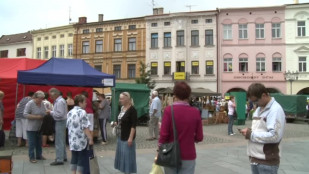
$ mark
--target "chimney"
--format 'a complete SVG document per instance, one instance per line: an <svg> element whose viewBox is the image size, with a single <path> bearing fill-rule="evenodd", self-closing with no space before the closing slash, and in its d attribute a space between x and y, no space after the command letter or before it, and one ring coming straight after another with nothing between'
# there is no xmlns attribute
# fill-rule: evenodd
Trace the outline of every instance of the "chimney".
<svg viewBox="0 0 309 174"><path fill-rule="evenodd" d="M101 14L98 14L98 22L102 22L103 20L103 16L105 15Z"/></svg>
<svg viewBox="0 0 309 174"><path fill-rule="evenodd" d="M86 24L87 22L87 17L79 17L79 21L78 24Z"/></svg>
<svg viewBox="0 0 309 174"><path fill-rule="evenodd" d="M160 15L164 13L164 11L163 7L158 7L160 8L153 8L153 15Z"/></svg>
<svg viewBox="0 0 309 174"><path fill-rule="evenodd" d="M299 2L299 0L294 0L294 4L298 4Z"/></svg>

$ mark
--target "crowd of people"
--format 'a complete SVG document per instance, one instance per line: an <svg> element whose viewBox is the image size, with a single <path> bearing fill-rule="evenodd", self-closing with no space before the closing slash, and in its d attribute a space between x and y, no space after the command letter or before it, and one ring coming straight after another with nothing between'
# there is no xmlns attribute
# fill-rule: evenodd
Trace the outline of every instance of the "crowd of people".
<svg viewBox="0 0 309 174"><path fill-rule="evenodd" d="M97 118L101 133L103 146L108 143L106 128L107 123L111 116L110 102L106 99L104 94L97 94L99 101L92 103L85 92L78 94L73 98L71 93L68 93L66 101L62 96L61 93L57 88L52 88L46 93L41 91L31 92L18 103L16 110L16 137L18 137L17 145L22 147L23 143L28 144L30 162L35 163L39 160L45 159L42 153L42 147L46 147L46 143L54 134L56 155L54 161L49 165L63 165L67 160L65 137L67 127L69 147L72 155L71 160L71 171L74 173L89 173L89 159L88 148L94 144L93 137L93 128ZM179 82L174 85L172 102L161 101L157 91L152 91L149 112L149 136L145 141L152 141L157 140L158 150L162 144L169 143L174 141L173 127L173 116L177 132L177 138L179 142L181 162L181 166L177 167L171 167L165 166L164 170L166 174L191 174L195 173L196 159L197 154L195 144L202 141L204 137L200 108L191 103L191 87L185 82ZM248 140L248 152L251 168L253 174L268 173L277 173L280 162L280 143L282 139L285 125L285 115L283 109L267 91L264 85L259 83L253 83L248 89L248 98L257 108L253 115L252 127L243 129L238 131ZM134 102L129 92L122 92L119 97L119 101L121 108L116 120L112 125L116 131L117 141L114 164L114 168L124 173L137 173L136 152L136 142L137 112L134 106ZM228 117L232 121L236 105L234 96L230 96L230 100L226 104L228 108ZM0 127L3 123L3 113L4 108L2 102L5 93L0 90ZM234 134L233 127L233 123L229 121L228 128L228 135ZM53 100L53 105L47 100L48 96ZM214 104L219 100L214 98ZM225 101L221 100L220 105Z"/></svg>

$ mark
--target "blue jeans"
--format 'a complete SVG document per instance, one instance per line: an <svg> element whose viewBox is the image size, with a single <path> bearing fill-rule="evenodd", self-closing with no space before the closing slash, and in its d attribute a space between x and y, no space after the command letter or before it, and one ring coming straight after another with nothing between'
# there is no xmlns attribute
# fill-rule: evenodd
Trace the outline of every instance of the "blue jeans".
<svg viewBox="0 0 309 174"><path fill-rule="evenodd" d="M42 137L40 132L38 131L27 131L28 144L29 154L29 159L31 160L38 159L42 158ZM36 151L36 154L34 154L34 151Z"/></svg>
<svg viewBox="0 0 309 174"><path fill-rule="evenodd" d="M228 115L229 120L228 123L228 134L230 134L234 133L233 130L233 124L234 120L233 115Z"/></svg>
<svg viewBox="0 0 309 174"><path fill-rule="evenodd" d="M278 172L278 170L279 166L272 166L261 164L251 164L251 168L252 174L277 174Z"/></svg>
<svg viewBox="0 0 309 174"><path fill-rule="evenodd" d="M65 138L66 132L66 120L63 120L59 121L55 121L55 139L56 157L56 161L59 162L63 162L65 158L66 159L67 159L66 150Z"/></svg>

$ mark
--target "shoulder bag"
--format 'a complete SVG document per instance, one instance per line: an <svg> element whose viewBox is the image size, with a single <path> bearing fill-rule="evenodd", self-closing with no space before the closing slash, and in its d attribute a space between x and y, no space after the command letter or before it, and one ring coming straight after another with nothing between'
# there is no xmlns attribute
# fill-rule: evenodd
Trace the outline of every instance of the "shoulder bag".
<svg viewBox="0 0 309 174"><path fill-rule="evenodd" d="M172 120L173 128L174 141L170 143L165 143L160 145L162 146L159 146L158 154L156 162L157 165L168 167L176 168L177 170L180 169L181 165L181 158L180 149L179 145L177 132L175 123L174 116L173 105L171 105Z"/></svg>

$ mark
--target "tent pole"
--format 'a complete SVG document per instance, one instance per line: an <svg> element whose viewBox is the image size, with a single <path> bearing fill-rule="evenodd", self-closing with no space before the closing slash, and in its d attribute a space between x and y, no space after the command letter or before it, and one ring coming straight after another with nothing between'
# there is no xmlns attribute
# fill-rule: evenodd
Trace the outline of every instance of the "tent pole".
<svg viewBox="0 0 309 174"><path fill-rule="evenodd" d="M17 85L16 84L16 89L15 102L15 109L16 109L18 97L18 83L16 83Z"/></svg>

